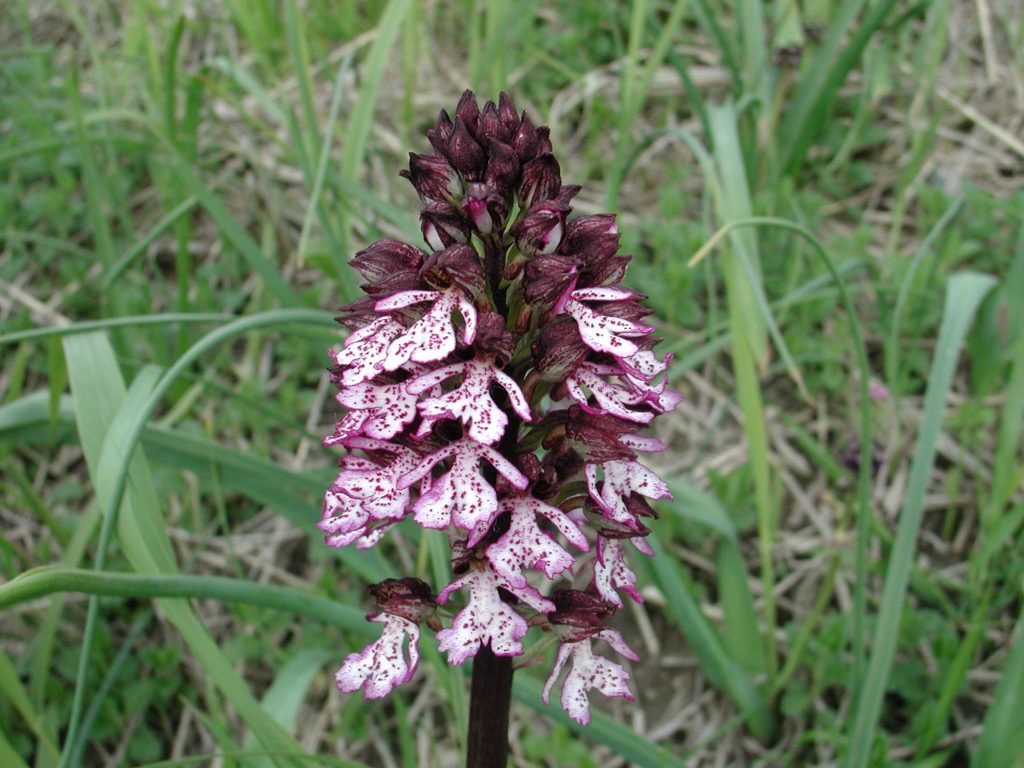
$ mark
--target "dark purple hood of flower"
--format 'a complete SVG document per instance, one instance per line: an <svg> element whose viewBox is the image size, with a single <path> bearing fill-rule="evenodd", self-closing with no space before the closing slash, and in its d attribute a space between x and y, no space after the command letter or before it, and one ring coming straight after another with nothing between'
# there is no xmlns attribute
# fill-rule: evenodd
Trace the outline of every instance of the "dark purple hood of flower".
<svg viewBox="0 0 1024 768"><path fill-rule="evenodd" d="M581 188L563 185L546 126L536 127L505 95L481 108L468 90L451 117L444 111L427 134L433 153L411 155L407 177L423 204L420 220L425 248L386 239L370 245L351 260L367 296L345 308L340 321L352 330L342 347L331 352L338 402L345 410L325 444L345 448L336 480L327 493L320 527L329 546L373 547L394 524L410 516L421 527L445 531L452 549L454 581L433 588L415 578L391 579L371 587L379 611L367 617L385 625L381 639L346 659L336 678L342 691L363 690L369 699L383 696L415 674L421 622L435 629L439 648L457 666L487 645L496 655L521 655L528 625L554 632L562 644L544 692L545 701L563 666L573 661L562 687L561 706L581 724L590 720L587 692L594 687L607 696L632 698L623 666L592 653L591 642L601 639L629 660L637 657L606 621L623 606L622 594L640 602L629 560L638 552L650 556L643 519L654 514L648 500L669 498L667 486L638 460L638 453L664 449L663 443L643 433L655 417L674 408L680 396L666 386L667 359L657 359L642 296L619 286L630 257L618 253L619 237L614 215L572 216L571 201ZM445 625L436 609L459 591L463 607Z"/></svg>

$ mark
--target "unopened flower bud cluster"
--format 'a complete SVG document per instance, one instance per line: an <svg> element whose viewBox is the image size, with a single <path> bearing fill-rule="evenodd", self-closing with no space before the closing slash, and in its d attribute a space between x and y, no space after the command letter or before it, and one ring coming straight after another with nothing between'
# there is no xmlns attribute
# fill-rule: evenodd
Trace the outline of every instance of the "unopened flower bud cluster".
<svg viewBox="0 0 1024 768"><path fill-rule="evenodd" d="M426 249L390 239L374 243L351 260L367 295L345 308L341 320L351 331L342 348L332 352L337 401L345 410L325 444L345 448L319 524L329 546L373 547L394 524L410 517L420 526L446 532L451 546L454 579L435 592L418 578L389 579L371 588L379 611L367 617L385 626L380 640L346 658L336 680L343 692L363 689L369 699L383 696L415 674L421 623L429 625L450 663L460 665L487 645L495 655L520 656L529 625L555 633L561 644L543 694L546 701L564 666L571 665L562 685L561 705L577 722L589 722L588 690L632 700L627 672L620 664L592 653L596 639L631 661L638 657L606 622L623 604L622 595L640 601L629 561L634 552L651 555L644 518L655 515L649 500L670 497L665 483L637 460L638 452L663 450L664 444L640 431L678 403L679 395L666 387L667 360L658 360L641 296L619 286L631 257L618 253L619 237L613 215L569 217L578 186L563 186L546 127L537 127L504 95L480 109L471 91L458 104L453 121L445 111L427 134L433 154L411 156L407 177L423 202L420 221ZM444 621L439 610L458 595L460 608Z"/></svg>

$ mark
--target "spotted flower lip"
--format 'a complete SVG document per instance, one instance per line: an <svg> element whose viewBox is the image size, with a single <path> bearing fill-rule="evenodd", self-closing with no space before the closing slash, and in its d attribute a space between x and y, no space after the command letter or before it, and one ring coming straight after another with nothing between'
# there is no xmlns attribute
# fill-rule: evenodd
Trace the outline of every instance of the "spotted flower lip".
<svg viewBox="0 0 1024 768"><path fill-rule="evenodd" d="M592 350L609 354L618 357L629 357L638 353L639 347L629 338L643 336L653 332L654 328L619 317L601 314L589 306L585 302L597 301L608 302L625 301L633 298L635 294L628 290L606 287L578 289L571 291L564 306L564 312L573 317L577 322L582 339Z"/></svg>
<svg viewBox="0 0 1024 768"><path fill-rule="evenodd" d="M457 288L444 291L404 291L375 303L376 311L391 311L430 301L434 302L429 311L407 329L402 328L389 343L381 365L383 370L394 371L410 361L424 363L442 360L455 350L456 335L452 320L452 312L457 309L462 315L465 324L462 336L464 344L470 344L474 338L477 317L474 305Z"/></svg>
<svg viewBox="0 0 1024 768"><path fill-rule="evenodd" d="M417 623L395 615L380 613L369 617L370 621L380 622L385 624L381 638L358 653L350 654L336 674L336 683L342 692L353 692L362 688L367 699L384 698L396 685L410 681L415 674L419 660L418 646L420 631ZM405 636L409 637L407 660L403 651Z"/></svg>
<svg viewBox="0 0 1024 768"><path fill-rule="evenodd" d="M406 488L425 477L437 464L450 458L454 460L449 470L431 482L431 488L418 499L412 507L415 521L426 528L444 529L451 524L468 531L475 531L476 538L483 534L482 527L490 522L498 508L497 496L493 487L479 471L480 460L486 460L513 485L524 489L529 481L518 469L495 449L466 438L428 455L397 480L397 487Z"/></svg>
<svg viewBox="0 0 1024 768"><path fill-rule="evenodd" d="M343 387L350 387L369 380L383 372L391 342L405 332L405 327L388 317L381 317L363 328L351 334L346 341L344 348L338 352L329 352L337 366L345 368L340 377Z"/></svg>
<svg viewBox="0 0 1024 768"><path fill-rule="evenodd" d="M448 538L454 576L447 585L431 585L414 578L389 578L369 588L378 609L366 618L384 626L379 639L345 658L336 678L339 689L378 699L415 676L421 626L430 628L449 663L459 666L485 649L500 657L524 654L529 633L552 633L561 644L542 694L545 702L561 677L561 707L580 724L590 722L590 692L632 700L627 671L621 664L593 653L599 640L630 661L638 658L608 622L629 600L642 601L632 558L654 553L647 541L656 501L671 498L668 487L639 457L667 446L647 430L682 397L670 388L669 356L659 357L643 296L620 285L631 257L619 252L620 233L614 214L573 215L572 204L581 187L564 183L548 130L517 110L507 94L481 107L467 90L452 115L442 111L428 133L429 154L410 154L406 177L420 200L420 246L384 239L357 252L351 262L365 295L343 309L339 319L352 333L331 355L337 404L343 409L324 445L343 449L336 478L325 494L320 527L329 546L375 547L394 526L416 524Z"/></svg>
<svg viewBox="0 0 1024 768"><path fill-rule="evenodd" d="M438 633L439 650L446 652L450 663L460 665L477 653L482 644L488 644L495 655L502 656L520 655L524 650L520 641L528 629L526 622L500 595L499 588L503 588L531 604L538 611L554 610L554 604L529 590L501 583L497 575L491 569L472 569L449 584L438 596L438 603L445 604L452 592L467 587L471 590L469 602L454 618L451 627Z"/></svg>
<svg viewBox="0 0 1024 768"><path fill-rule="evenodd" d="M443 394L420 401L418 406L422 419L416 436L421 437L430 432L436 422L441 419L459 419L468 426L466 434L478 443L492 445L502 437L508 424L508 417L489 394L489 386L494 382L504 390L514 413L527 423L531 420L530 408L520 388L513 379L496 367L493 361L485 358L456 363L422 374L405 385L407 396L416 396L456 376L463 376L463 381L458 387Z"/></svg>
<svg viewBox="0 0 1024 768"><path fill-rule="evenodd" d="M552 689L563 667L571 660L571 667L562 685L560 704L567 714L580 724L587 725L591 719L588 692L595 688L607 698L624 698L631 701L635 699L628 686L628 674L621 665L593 654L591 644L594 639L603 640L619 653L632 661L639 661L639 657L629 647L618 631L606 629L586 639L575 642L563 642L559 650L555 665L543 689L542 698L547 704Z"/></svg>
<svg viewBox="0 0 1024 768"><path fill-rule="evenodd" d="M570 542L577 548L583 551L589 550L589 542L574 522L561 510L527 495L503 499L500 509L510 515L509 529L488 549L486 554L495 572L510 586L523 587L527 583L523 569L540 567L549 580L570 569L575 563L575 558L570 554L550 535L538 528L538 518L546 519Z"/></svg>

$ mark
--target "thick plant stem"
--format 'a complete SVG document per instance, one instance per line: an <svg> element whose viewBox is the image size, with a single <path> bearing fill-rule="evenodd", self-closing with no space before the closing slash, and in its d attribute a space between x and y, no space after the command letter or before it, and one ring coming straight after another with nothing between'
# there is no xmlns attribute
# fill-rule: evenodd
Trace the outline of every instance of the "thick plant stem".
<svg viewBox="0 0 1024 768"><path fill-rule="evenodd" d="M467 738L467 753L466 768L505 768L508 757L508 733L513 671L512 658L496 656L488 645L483 645L475 657L472 677L469 719Z"/></svg>

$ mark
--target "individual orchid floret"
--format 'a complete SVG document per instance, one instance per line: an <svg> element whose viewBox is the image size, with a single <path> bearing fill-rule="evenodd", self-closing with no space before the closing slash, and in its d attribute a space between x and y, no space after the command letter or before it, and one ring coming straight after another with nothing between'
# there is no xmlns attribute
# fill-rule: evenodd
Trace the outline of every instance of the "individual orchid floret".
<svg viewBox="0 0 1024 768"><path fill-rule="evenodd" d="M528 630L527 623L513 607L502 599L499 588L503 588L526 602L537 611L546 613L555 609L555 605L542 597L534 590L501 583L493 570L485 565L474 564L467 572L450 583L438 596L438 604L445 604L452 592L468 586L470 591L469 603L455 617L450 627L437 633L439 651L448 653L448 662L458 666L477 653L481 645L489 645L492 652L499 656L520 655L523 651L521 640Z"/></svg>
<svg viewBox="0 0 1024 768"><path fill-rule="evenodd" d="M397 435L414 420L417 412L417 395L409 392L405 383L377 384L370 382L364 382L341 390L336 396L336 401L350 411L337 423L334 435L324 440L325 446L342 443L354 436L361 435L381 439L389 439Z"/></svg>
<svg viewBox="0 0 1024 768"><path fill-rule="evenodd" d="M643 424L649 423L656 415L653 411L631 408L646 401L645 393L619 386L609 381L609 377L617 374L621 370L615 366L600 365L592 363L583 363L577 369L567 376L565 382L567 391L580 405L587 412L597 414L608 413L623 419ZM597 405L591 406L586 390L590 391Z"/></svg>
<svg viewBox="0 0 1024 768"><path fill-rule="evenodd" d="M553 254L562 241L568 207L556 202L550 201L534 206L529 212L511 231L519 250L528 256Z"/></svg>
<svg viewBox="0 0 1024 768"><path fill-rule="evenodd" d="M501 501L500 511L510 513L509 529L494 543L487 548L486 555L496 573L509 585L519 587L526 586L526 579L522 572L523 568L540 568L550 580L571 568L576 560L553 537L539 528L538 517L547 519L569 542L582 551L589 550L589 543L575 523L561 510L530 496L518 496Z"/></svg>
<svg viewBox="0 0 1024 768"><path fill-rule="evenodd" d="M620 538L609 538L599 535L597 539L597 552L594 561L594 586L601 597L619 609L624 606L616 590L625 591L636 603L642 603L643 599L635 587L637 579L636 575L626 564Z"/></svg>
<svg viewBox="0 0 1024 768"><path fill-rule="evenodd" d="M418 465L420 455L407 447L379 440L357 437L346 441L347 447L394 454L394 459L383 466L371 460L350 455L342 459L342 470L325 496L323 516L318 526L325 534L325 541L329 546L342 547L360 541L364 547L375 543L376 537L364 540L376 523L391 524L403 518L408 513L409 497L409 485L399 488L399 479Z"/></svg>
<svg viewBox="0 0 1024 768"><path fill-rule="evenodd" d="M340 382L343 387L351 387L374 378L384 370L384 366L392 342L407 330L402 325L386 315L354 332L347 339L342 350L328 352L340 370Z"/></svg>
<svg viewBox="0 0 1024 768"><path fill-rule="evenodd" d="M490 445L500 440L508 423L508 416L492 399L489 392L492 382L501 386L507 394L512 410L524 421L531 421L530 408L521 390L514 380L495 366L494 361L486 358L455 363L421 375L406 384L407 393L414 396L433 388L450 378L459 375L463 377L461 385L446 393L420 401L418 408L423 419L415 436L420 437L427 435L439 419L460 419L464 425L468 425L467 435L477 442Z"/></svg>
<svg viewBox="0 0 1024 768"><path fill-rule="evenodd" d="M653 499L667 499L672 497L667 485L652 471L635 460L606 461L602 464L587 464L585 468L588 490L591 497L610 520L631 526L636 523L635 514L631 513L626 500L634 493ZM603 475L599 485L599 468Z"/></svg>
<svg viewBox="0 0 1024 768"><path fill-rule="evenodd" d="M356 254L348 263L371 285L397 274L415 277L426 256L421 249L403 242L386 239L374 243Z"/></svg>
<svg viewBox="0 0 1024 768"><path fill-rule="evenodd" d="M351 693L363 687L366 699L384 698L397 685L407 682L414 676L419 661L418 646L420 631L416 624L403 618L383 613L366 617L371 621L384 623L384 630L380 639L369 645L362 652L349 654L335 676L337 686L342 692ZM409 638L407 660L403 648L407 634Z"/></svg>
<svg viewBox="0 0 1024 768"><path fill-rule="evenodd" d="M474 531L470 546L484 533L498 509L497 496L493 487L481 474L478 464L485 459L515 487L521 490L527 486L529 480L495 448L465 438L442 448L427 456L400 478L397 486L407 488L425 477L440 462L453 458L451 468L440 477L432 480L430 490L420 496L413 506L414 520L425 528L442 529L451 524L468 531Z"/></svg>
<svg viewBox="0 0 1024 768"><path fill-rule="evenodd" d="M538 309L554 308L560 300L563 307L568 298L568 292L578 279L578 262L574 257L558 254L542 254L530 259L523 268L523 294L527 303ZM575 328L576 324L570 318L563 318ZM553 323L548 323L545 328L549 327Z"/></svg>
<svg viewBox="0 0 1024 768"><path fill-rule="evenodd" d="M348 655L335 676L337 686L344 692L353 692L362 688L367 699L383 698L396 686L409 681L415 674L419 662L418 643L420 635L419 623L432 620L437 605L427 585L418 579L407 578L399 580L390 579L367 588L375 598L380 612L366 616L368 620L385 624L382 637L359 652ZM407 660L404 648L406 635L409 639Z"/></svg>
<svg viewBox="0 0 1024 768"><path fill-rule="evenodd" d="M617 316L600 314L585 303L590 301L611 302L625 301L636 297L633 292L623 289L609 287L580 288L570 292L564 307L564 312L576 319L582 339L593 351L606 353L620 358L633 356L640 349L628 338L644 336L652 332L653 328Z"/></svg>
<svg viewBox="0 0 1024 768"><path fill-rule="evenodd" d="M535 203L542 203L555 197L561 188L561 180L559 164L553 155L546 153L532 160L523 167L522 179L519 190L518 201L521 209L527 210Z"/></svg>
<svg viewBox="0 0 1024 768"><path fill-rule="evenodd" d="M441 157L409 153L410 167L408 171L398 172L411 182L422 201L426 203L458 199L462 193L462 182L457 172Z"/></svg>
<svg viewBox="0 0 1024 768"><path fill-rule="evenodd" d="M420 215L421 231L425 241L434 251L440 251L454 244L464 244L468 242L471 232L469 225L459 211L446 202L435 202L426 206Z"/></svg>
<svg viewBox="0 0 1024 768"><path fill-rule="evenodd" d="M629 675L622 666L605 658L593 655L591 644L593 639L602 639L619 653L632 661L638 661L639 657L626 644L620 633L611 629L605 629L584 639L574 642L563 642L560 646L555 664L542 692L542 698L547 704L552 689L563 667L571 659L572 665L562 685L560 700L561 706L570 717L582 725L588 724L591 720L588 692L595 688L607 698L624 698L632 702L635 698L628 688Z"/></svg>
<svg viewBox="0 0 1024 768"><path fill-rule="evenodd" d="M424 363L442 360L455 350L456 336L452 318L453 313L457 308L464 320L463 341L467 345L473 342L477 317L473 303L458 289L452 288L445 291L418 290L401 292L376 302L375 309L381 312L392 311L433 300L433 304L426 314L407 329L400 327L399 334L392 334L381 368L387 371L394 371L409 361Z"/></svg>

